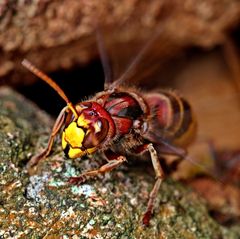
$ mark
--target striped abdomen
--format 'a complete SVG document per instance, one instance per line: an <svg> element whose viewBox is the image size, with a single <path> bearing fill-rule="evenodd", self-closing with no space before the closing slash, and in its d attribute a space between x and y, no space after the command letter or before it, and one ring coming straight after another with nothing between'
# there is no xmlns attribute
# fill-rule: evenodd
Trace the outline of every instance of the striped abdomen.
<svg viewBox="0 0 240 239"><path fill-rule="evenodd" d="M188 102L184 99L173 92L163 91L159 93L152 93L146 94L144 98L149 106L150 110L150 115L149 130L151 130L151 134L157 138L159 137L168 141L176 145L183 147L187 146L193 139L195 135L196 131L196 121L190 106Z"/></svg>

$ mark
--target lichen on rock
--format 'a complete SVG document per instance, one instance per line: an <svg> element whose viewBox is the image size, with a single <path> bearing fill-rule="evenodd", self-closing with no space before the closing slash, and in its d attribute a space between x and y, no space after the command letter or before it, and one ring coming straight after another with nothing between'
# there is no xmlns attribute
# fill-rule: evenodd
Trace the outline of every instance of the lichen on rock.
<svg viewBox="0 0 240 239"><path fill-rule="evenodd" d="M143 168L141 164L126 164L114 171L90 180L79 186L68 184L69 177L74 176L85 170L98 167L102 163L102 159L97 154L85 159L71 160L66 160L58 145L58 140L51 156L41 162L36 175L29 176L24 166L31 155L45 146L52 121L32 104L9 89L1 88L0 93L0 197L0 238L93 238L97 239L132 238L210 238L236 239L240 237L239 226L227 228L220 225L210 217L205 202L190 189L184 185L169 178L163 182L158 196L154 214L149 227L144 227L141 222L141 218L146 206L148 196L155 178L151 174L151 165L144 164ZM149 173L145 168L149 167Z"/></svg>

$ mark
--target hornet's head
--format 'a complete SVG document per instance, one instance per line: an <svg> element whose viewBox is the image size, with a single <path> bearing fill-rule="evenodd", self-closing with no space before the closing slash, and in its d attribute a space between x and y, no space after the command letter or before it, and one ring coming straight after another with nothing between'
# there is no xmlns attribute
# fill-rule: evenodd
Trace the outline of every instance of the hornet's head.
<svg viewBox="0 0 240 239"><path fill-rule="evenodd" d="M75 107L78 116L74 117L73 113L70 111L67 116L66 119L65 127L62 134L62 147L65 153L68 158L76 158L81 157L87 154L91 154L93 153L107 142L114 136L115 132L115 126L113 121L110 115L101 105L96 102L81 102L83 103L78 103Z"/></svg>
<svg viewBox="0 0 240 239"><path fill-rule="evenodd" d="M62 89L49 77L37 68L31 63L28 60L24 59L22 63L24 66L54 89L67 104L66 110L67 108L67 114L65 118L65 128L62 134L62 146L66 154L70 158L75 158L80 157L84 155L93 153L102 146L114 137L115 133L115 125L113 120L110 114L101 105L96 102L86 102L80 103L74 106L68 98ZM57 122L59 127L61 127L62 121ZM58 115L61 116L62 114Z"/></svg>

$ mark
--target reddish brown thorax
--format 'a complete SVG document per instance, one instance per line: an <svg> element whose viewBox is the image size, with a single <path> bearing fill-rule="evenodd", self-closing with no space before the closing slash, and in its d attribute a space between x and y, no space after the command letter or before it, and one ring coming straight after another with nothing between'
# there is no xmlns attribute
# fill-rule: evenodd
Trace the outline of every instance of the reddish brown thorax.
<svg viewBox="0 0 240 239"><path fill-rule="evenodd" d="M133 126L135 120L142 118L144 114L143 110L137 100L130 94L126 92L114 92L110 94L104 94L97 98L97 101L101 101L103 106L109 113L115 124L117 134L120 136L127 134L130 132Z"/></svg>

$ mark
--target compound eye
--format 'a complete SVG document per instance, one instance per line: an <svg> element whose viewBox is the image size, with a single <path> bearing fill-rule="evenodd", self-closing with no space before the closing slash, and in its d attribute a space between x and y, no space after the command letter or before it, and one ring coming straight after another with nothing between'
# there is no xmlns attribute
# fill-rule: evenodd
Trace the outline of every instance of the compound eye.
<svg viewBox="0 0 240 239"><path fill-rule="evenodd" d="M103 118L99 119L96 123L97 127L95 129L96 135L98 139L100 142L104 140L108 133L109 129L109 124L107 120Z"/></svg>
<svg viewBox="0 0 240 239"><path fill-rule="evenodd" d="M108 133L109 128L109 124L107 120L103 118L97 121L95 126L90 128L87 134L84 139L83 146L86 148L91 148L96 146L100 144L106 137Z"/></svg>
<svg viewBox="0 0 240 239"><path fill-rule="evenodd" d="M96 123L97 126L99 130L100 131L103 126L101 119L100 121L99 119Z"/></svg>

